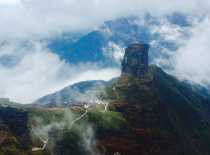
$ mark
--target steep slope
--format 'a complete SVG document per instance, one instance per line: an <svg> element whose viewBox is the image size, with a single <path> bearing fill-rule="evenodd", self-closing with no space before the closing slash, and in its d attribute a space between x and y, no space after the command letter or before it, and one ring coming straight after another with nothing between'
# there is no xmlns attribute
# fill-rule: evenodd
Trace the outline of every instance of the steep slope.
<svg viewBox="0 0 210 155"><path fill-rule="evenodd" d="M176 141L176 145L182 146L182 154L186 154L193 155L193 154L206 155L210 154L209 142L210 136L210 100L207 93L203 94L185 83L180 81L164 72L162 69L154 65L149 65L147 74L144 79L140 78L133 73L140 65L128 65L128 72L122 72L122 75L117 80L107 87L107 95L112 91L112 96L117 95L119 96L117 100L110 102L108 109L124 113L125 117L129 118L131 125L140 127L145 129L149 128L147 121L148 119L154 121L153 126L159 129L159 134L168 135L172 135L177 138ZM136 53L141 52L142 48L140 48L141 45L137 43L133 48ZM127 48L127 53L133 54L131 49ZM130 62L134 62L133 57L130 57ZM126 54L123 58L126 59Z"/></svg>
<svg viewBox="0 0 210 155"><path fill-rule="evenodd" d="M208 146L210 145L209 139L210 137L210 99L204 96L193 91L188 87L184 85L178 80L162 71L163 70L154 65L149 65L149 71L151 79L146 81L136 79L129 75L123 77L119 77L112 85L116 87L115 88L119 95L119 100L110 103L109 109L124 113L126 115L130 115L127 111L131 111L138 116L138 125L142 126L142 121L150 118L154 118L158 119L159 124L157 126L161 130L166 132L177 136L181 142L180 143L183 147L186 154L200 154L204 155L210 154L210 150Z"/></svg>

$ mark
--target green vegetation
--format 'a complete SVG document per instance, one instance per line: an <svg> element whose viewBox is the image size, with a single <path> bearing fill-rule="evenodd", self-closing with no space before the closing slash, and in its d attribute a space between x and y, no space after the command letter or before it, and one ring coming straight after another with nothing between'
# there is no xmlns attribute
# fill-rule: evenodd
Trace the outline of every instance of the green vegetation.
<svg viewBox="0 0 210 155"><path fill-rule="evenodd" d="M32 152L32 150L33 146L26 144L22 144L13 136L8 132L5 132L1 131L0 134L0 141L1 139L0 148L0 154L7 155L50 155L50 153L40 151L38 152Z"/></svg>
<svg viewBox="0 0 210 155"><path fill-rule="evenodd" d="M29 119L30 120L38 118L41 118L42 120L43 125L45 125L49 124L53 122L58 122L66 120L65 121L65 122L68 121L66 117L67 112L68 113L71 113L73 118L72 119L77 117L78 115L78 114L74 112L69 110L70 109L55 109L51 110L39 107L34 107L30 106L32 107L24 107L24 109L28 111L28 115Z"/></svg>
<svg viewBox="0 0 210 155"><path fill-rule="evenodd" d="M97 109L88 111L86 115L72 125L71 129L67 131L70 123L81 115L85 113L85 109L81 108L76 108L72 110L68 109L57 109L51 110L38 107L34 107L30 105L22 105L7 101L0 101L0 104L20 107L28 112L28 123L31 131L39 127L44 133L47 128L46 135L53 135L50 139L46 149L55 154L61 154L65 155L72 154L93 155L98 148L100 152L110 155L115 152L119 152L123 155L136 154L149 155L176 155L180 154L187 155L195 155L199 154L206 155L210 154L209 142L210 136L209 130L210 126L210 101L208 93L206 90L199 91L169 75L164 72L159 68L150 64L148 76L146 80L136 79L128 74L121 76L109 85L105 87L105 93L100 88L96 88L102 92L97 95L102 99L110 99L115 101L110 102L110 108L116 111L106 111ZM0 118L0 128L11 134L5 140L0 150L0 153L7 154L43 154L48 152L39 152L35 153L31 152L32 145L41 147L43 144L40 139L40 135L31 134L32 143L27 145L21 142L19 137L12 133L12 129L9 125L5 123L5 119ZM93 87L95 82L91 81L77 84L77 88L80 93L84 92L88 89ZM113 87L115 87L119 97L118 101L114 90ZM61 91L63 95L63 99L65 99L65 92ZM89 145L85 142L89 140Z"/></svg>
<svg viewBox="0 0 210 155"><path fill-rule="evenodd" d="M51 137L47 146L46 149L51 152L55 152L57 154L82 154L86 155L88 154L92 155L95 148L95 143L99 140L111 136L115 135L122 134L126 124L124 119L121 113L101 110L101 111L94 110L90 110L82 119L78 121L66 132L61 132L68 129L70 123L77 118L83 114L85 110L81 108L76 108L75 110L65 109L57 109L51 110L27 105L27 106L22 105L21 108L27 110L28 114L29 128L34 130L41 125L41 127L50 126L52 127L46 132L50 135L55 135ZM40 137L31 133L32 144L19 143L17 139L11 136L10 141L5 140L5 145L1 148L0 153L9 154L47 154L47 152L37 151L39 152L31 152L33 146L42 147L43 143L40 141ZM91 149L88 149L84 141L84 135L89 134L89 129L93 135L90 135L92 140ZM56 125L57 122L65 125L62 128ZM11 103L7 103L7 105L11 105Z"/></svg>
<svg viewBox="0 0 210 155"><path fill-rule="evenodd" d="M124 113L125 117L130 118L128 122L130 122L132 126L138 126L141 128L145 128L149 127L144 123L148 119L157 119L155 125L159 130L160 134L165 135L169 134L178 137L177 144L183 146L183 154L189 155L198 154L206 155L210 154L209 142L210 134L207 129L210 128L210 99L206 97L208 95L202 95L202 93L198 93L188 86L162 71L162 70L154 65L150 65L149 68L150 75L149 76L150 78L146 80L134 79L129 75L123 76L117 79L116 83L121 86L115 87L121 99L110 104L116 111Z"/></svg>
<svg viewBox="0 0 210 155"><path fill-rule="evenodd" d="M51 150L53 147L53 151L57 154L85 154L83 155L93 154L92 150L85 147L84 140L83 140L86 135L91 141L91 148L94 149L95 147L94 143L98 140L111 136L121 134L125 128L125 120L122 115L121 113L108 111L96 111L92 110L87 113L82 119L76 122L69 131L53 136L50 140L49 144L47 147L48 150Z"/></svg>
<svg viewBox="0 0 210 155"><path fill-rule="evenodd" d="M105 86L105 91L106 93L105 98L113 100L117 99L116 98L116 96L113 90L113 86L116 85L114 81L113 83L112 83L106 87Z"/></svg>
<svg viewBox="0 0 210 155"><path fill-rule="evenodd" d="M91 111L87 113L88 120L88 124L91 123L96 131L97 140L98 139L102 139L109 136L121 134L125 128L125 119L124 119L122 114L117 112L113 112L109 111L105 112L95 111Z"/></svg>
<svg viewBox="0 0 210 155"><path fill-rule="evenodd" d="M24 106L28 106L23 104L22 104L9 101L9 100L0 99L0 104L7 106L12 106L22 108Z"/></svg>

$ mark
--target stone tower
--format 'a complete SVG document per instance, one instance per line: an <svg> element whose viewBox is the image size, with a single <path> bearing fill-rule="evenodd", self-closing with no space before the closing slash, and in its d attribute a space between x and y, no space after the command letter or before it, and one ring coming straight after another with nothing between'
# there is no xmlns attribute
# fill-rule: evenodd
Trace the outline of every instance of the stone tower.
<svg viewBox="0 0 210 155"><path fill-rule="evenodd" d="M128 73L137 78L141 79L145 79L145 77L148 71L148 55L149 45L145 43L142 41L136 41L132 43L125 49L125 54L122 63L122 68L121 73L123 76L123 73Z"/></svg>

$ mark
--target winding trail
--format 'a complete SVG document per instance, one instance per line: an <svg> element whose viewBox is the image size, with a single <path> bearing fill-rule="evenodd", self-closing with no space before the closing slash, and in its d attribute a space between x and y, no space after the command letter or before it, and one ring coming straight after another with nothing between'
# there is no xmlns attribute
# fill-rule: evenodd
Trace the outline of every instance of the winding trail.
<svg viewBox="0 0 210 155"><path fill-rule="evenodd" d="M44 144L42 148L34 148L31 150L35 152L36 151L43 150L41 151L45 150L45 148L50 138L56 135L58 135L62 133L64 133L70 130L71 126L77 121L86 115L88 111L86 109L86 112L82 115L76 119L70 124L68 129L64 131L53 134L50 136L45 140L40 139L42 140Z"/></svg>
<svg viewBox="0 0 210 155"><path fill-rule="evenodd" d="M128 84L117 85L113 86L113 89L116 95L117 99L110 101L105 105L105 110L107 110L107 106L108 107L110 102L114 102L118 100L119 100L119 95L117 91L116 92L116 87L127 85L130 85L130 83Z"/></svg>
<svg viewBox="0 0 210 155"><path fill-rule="evenodd" d="M70 124L68 129L64 131L60 132L57 133L50 136L45 140L40 139L42 140L40 141L43 141L44 144L42 148L37 148L35 147L31 150L35 152L36 151L45 150L45 148L50 138L56 135L58 135L62 133L64 133L70 130L71 126L77 121L86 115L88 111L86 109L86 112L82 115L76 119ZM110 101L105 104L105 110L107 110L107 106L108 108L110 102L113 102L119 100L119 95L117 91L116 92L116 87L127 85L130 85L130 83L128 84L117 85L113 86L113 89L116 95L117 99ZM2 142L4 140L3 138Z"/></svg>

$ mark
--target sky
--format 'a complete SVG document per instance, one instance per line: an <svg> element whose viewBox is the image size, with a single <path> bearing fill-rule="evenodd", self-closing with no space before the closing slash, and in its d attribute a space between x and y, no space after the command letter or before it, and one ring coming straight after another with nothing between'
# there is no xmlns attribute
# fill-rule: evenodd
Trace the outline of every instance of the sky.
<svg viewBox="0 0 210 155"><path fill-rule="evenodd" d="M120 17L141 16L148 13L158 20L159 24L149 27L151 34L157 34L161 36L159 39L151 41L149 44L155 47L162 48L162 54L166 53L171 56L166 59L161 55L152 62L161 67L170 66L167 72L182 79L188 79L206 86L210 86L210 71L209 64L210 53L209 51L210 33L209 29L210 25L210 1L206 0L138 0L38 0L0 0L0 93L0 97L6 97L15 102L26 103L30 103L39 98L47 94L52 93L76 82L88 80L100 79L107 80L120 75L120 68L106 68L102 69L95 63L81 63L77 66L59 59L59 56L51 52L47 45L46 40L53 39L57 37L61 37L63 33L75 33L80 32L87 33L97 29L104 21L113 20ZM190 27L183 27L169 23L165 17L176 12L182 13L190 24ZM178 48L174 51L170 51L160 46L159 42L163 40L174 43ZM123 55L118 51L122 48L111 44L117 51L113 51L118 62ZM5 66L2 58L11 64L9 66ZM6 57L10 54L10 58Z"/></svg>

